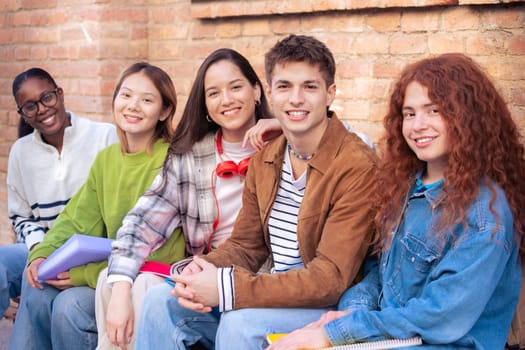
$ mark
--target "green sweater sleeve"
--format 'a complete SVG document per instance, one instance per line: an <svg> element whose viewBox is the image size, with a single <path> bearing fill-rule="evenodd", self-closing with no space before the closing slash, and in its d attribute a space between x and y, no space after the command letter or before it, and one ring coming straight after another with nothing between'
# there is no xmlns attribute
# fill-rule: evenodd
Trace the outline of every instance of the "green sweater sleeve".
<svg viewBox="0 0 525 350"><path fill-rule="evenodd" d="M95 184L96 174L96 168L92 167L86 181L83 185L71 199L58 217L53 226L45 235L43 241L34 247L29 255L28 261L29 263L37 258L42 257L46 258L57 249L61 246L75 233L79 233L102 237L106 237L105 226L101 216L101 212L97 198L97 193Z"/></svg>
<svg viewBox="0 0 525 350"><path fill-rule="evenodd" d="M169 145L159 140L154 144L152 155L145 151L132 154L122 154L119 144L110 146L99 153L90 171L88 178L83 186L71 199L57 219L53 228L45 235L44 240L31 251L29 257L29 262L39 257L47 257L66 242L74 233L78 233L114 239L125 215L135 204L137 200L150 186L154 178L161 170ZM153 253L150 260L170 263L184 257L184 239L181 229L177 229L166 244L160 249ZM88 286L95 288L99 273L107 266L107 261L102 261L73 268L69 270L71 280L74 286Z"/></svg>
<svg viewBox="0 0 525 350"><path fill-rule="evenodd" d="M73 285L77 286L86 285L94 289L95 289L97 284L98 276L102 270L108 266L108 261L104 260L99 262L91 263L73 268L69 270L70 274L70 278Z"/></svg>

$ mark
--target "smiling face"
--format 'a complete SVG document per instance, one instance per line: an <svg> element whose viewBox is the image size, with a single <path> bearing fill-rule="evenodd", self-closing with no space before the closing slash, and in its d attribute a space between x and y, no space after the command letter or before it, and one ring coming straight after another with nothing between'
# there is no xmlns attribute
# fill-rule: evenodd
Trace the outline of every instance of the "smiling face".
<svg viewBox="0 0 525 350"><path fill-rule="evenodd" d="M30 118L23 116L27 123L37 130L41 132L42 136L47 140L56 137L61 138L65 129L70 123L65 110L63 92L61 88L56 89L57 99L56 104L51 107L46 107L39 100L47 93L55 91L55 86L49 81L45 79L35 78L29 78L22 83L15 97L18 106L23 106L29 102L35 102L38 108L36 114Z"/></svg>
<svg viewBox="0 0 525 350"><path fill-rule="evenodd" d="M145 150L154 135L156 124L160 121L164 120L168 117L169 111L163 108L162 96L153 83L143 72L139 72L130 75L123 81L114 99L113 106L115 122L125 133L128 144L128 152L133 153Z"/></svg>
<svg viewBox="0 0 525 350"><path fill-rule="evenodd" d="M420 160L427 163L427 177L430 182L436 181L442 178L446 168L448 153L448 139L447 126L440 112L439 106L430 100L427 88L414 80L406 88L402 111L403 117L402 132L406 142L411 149Z"/></svg>
<svg viewBox="0 0 525 350"><path fill-rule="evenodd" d="M333 102L335 95L335 84L327 86L319 67L306 62L287 62L276 64L274 68L268 93L274 113L279 120L288 139L307 138L314 142L319 142L328 123L327 108Z"/></svg>
<svg viewBox="0 0 525 350"><path fill-rule="evenodd" d="M223 138L230 142L237 142L242 140L246 131L255 124L255 102L260 101L261 95L261 90L258 85L253 86L242 73L240 69L233 63L227 60L221 60L211 65L206 72L204 79L204 90L206 106L209 115L213 121L221 127Z"/></svg>

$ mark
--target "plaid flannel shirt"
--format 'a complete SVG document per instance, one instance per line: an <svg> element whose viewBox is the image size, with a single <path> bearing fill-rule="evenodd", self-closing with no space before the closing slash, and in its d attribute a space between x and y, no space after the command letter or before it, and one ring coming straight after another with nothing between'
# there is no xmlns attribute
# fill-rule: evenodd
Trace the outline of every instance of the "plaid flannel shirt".
<svg viewBox="0 0 525 350"><path fill-rule="evenodd" d="M146 258L168 240L175 228L181 226L184 232L187 254L192 255L203 253L211 236L214 221L216 217L216 208L214 196L212 190L212 178L216 164L215 137L214 133L210 133L194 145L191 151L185 154L178 154L172 155L171 165L168 167L166 184L162 190L158 191L159 186L162 182L162 172L157 175L150 188L144 195L140 197L135 206L126 216L114 242L109 262L108 275L124 275L134 280Z"/></svg>

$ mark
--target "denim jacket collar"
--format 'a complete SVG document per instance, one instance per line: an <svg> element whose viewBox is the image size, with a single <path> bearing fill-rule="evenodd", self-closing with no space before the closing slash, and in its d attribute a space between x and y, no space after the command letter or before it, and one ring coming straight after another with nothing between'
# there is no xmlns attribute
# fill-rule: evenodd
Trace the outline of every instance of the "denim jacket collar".
<svg viewBox="0 0 525 350"><path fill-rule="evenodd" d="M413 198L424 196L430 204L432 208L436 208L444 199L446 197L442 195L442 192L444 184L444 178L443 178L429 188L421 192L413 193L414 189L416 185L415 181L410 190L409 200ZM420 171L416 174L415 179L420 178L422 174L422 171Z"/></svg>

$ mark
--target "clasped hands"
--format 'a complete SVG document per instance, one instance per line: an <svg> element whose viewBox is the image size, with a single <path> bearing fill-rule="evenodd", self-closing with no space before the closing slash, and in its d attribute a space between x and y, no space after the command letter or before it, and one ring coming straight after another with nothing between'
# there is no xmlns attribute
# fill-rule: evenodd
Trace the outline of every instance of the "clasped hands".
<svg viewBox="0 0 525 350"><path fill-rule="evenodd" d="M177 298L180 305L188 309L201 313L211 312L212 307L219 305L219 299L217 275L218 267L195 255L192 262L186 266L180 275L172 275L171 277L176 284L171 293Z"/></svg>
<svg viewBox="0 0 525 350"><path fill-rule="evenodd" d="M45 261L45 258L37 258L30 263L26 269L26 276L27 280L31 287L36 288L43 289L43 285L39 282L38 275L38 268L41 263ZM56 280L45 280L45 283L50 285L60 290L63 290L74 287L70 278L69 271L65 271L58 274Z"/></svg>

